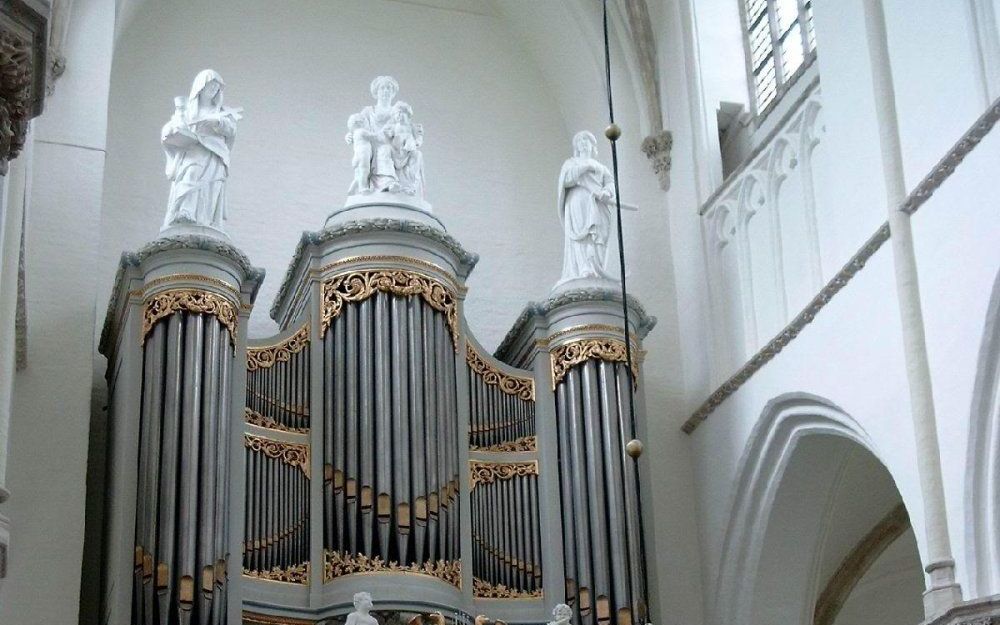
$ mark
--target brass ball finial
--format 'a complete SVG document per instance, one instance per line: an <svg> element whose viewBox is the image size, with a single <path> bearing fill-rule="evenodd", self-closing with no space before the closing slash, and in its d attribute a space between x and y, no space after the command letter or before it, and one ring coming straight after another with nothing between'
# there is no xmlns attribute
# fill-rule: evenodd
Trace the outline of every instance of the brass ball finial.
<svg viewBox="0 0 1000 625"><path fill-rule="evenodd" d="M638 439L632 439L626 444L625 449L626 453L632 458L636 460L640 457L643 451L643 443Z"/></svg>
<svg viewBox="0 0 1000 625"><path fill-rule="evenodd" d="M620 138L621 134L621 130L619 126L615 123L611 123L605 130L605 136L612 142L616 141Z"/></svg>

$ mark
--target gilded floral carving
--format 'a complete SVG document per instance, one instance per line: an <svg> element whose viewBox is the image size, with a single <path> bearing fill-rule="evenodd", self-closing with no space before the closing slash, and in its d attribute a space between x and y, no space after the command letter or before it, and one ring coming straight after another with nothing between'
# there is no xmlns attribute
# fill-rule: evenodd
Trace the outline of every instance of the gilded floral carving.
<svg viewBox="0 0 1000 625"><path fill-rule="evenodd" d="M146 300L144 306L141 344L144 344L146 338L157 322L177 312L184 311L197 314L207 314L215 316L229 331L231 341L235 343L238 324L237 307L227 299L213 292L193 289L172 289L155 294Z"/></svg>
<svg viewBox="0 0 1000 625"><path fill-rule="evenodd" d="M345 302L362 302L378 292L383 292L404 296L420 296L433 308L445 314L447 324L457 351L458 325L458 314L457 303L454 293L440 282L432 278L408 270L366 270L346 272L328 279L323 283L322 322L322 332L324 336L333 319L341 313Z"/></svg>
<svg viewBox="0 0 1000 625"><path fill-rule="evenodd" d="M247 407L244 410L244 418L245 422L259 427L276 430L295 433L308 433L310 428L298 428L287 426L272 418Z"/></svg>
<svg viewBox="0 0 1000 625"><path fill-rule="evenodd" d="M298 467L310 478L310 457L308 445L274 440L245 433L244 443L245 447L251 450L265 454L267 457L279 459L286 464Z"/></svg>
<svg viewBox="0 0 1000 625"><path fill-rule="evenodd" d="M292 335L283 341L274 345L259 347L247 347L247 371L254 371L272 367L279 362L288 362L293 354L300 352L308 346L309 340L309 327L308 322Z"/></svg>
<svg viewBox="0 0 1000 625"><path fill-rule="evenodd" d="M266 571L261 571L251 570L244 568L243 575L251 578L264 580L298 584L308 584L309 576L309 563L304 563L283 568L278 566Z"/></svg>
<svg viewBox="0 0 1000 625"><path fill-rule="evenodd" d="M494 585L484 580L477 578L473 578L473 593L476 598L505 599L531 599L543 597L543 592L541 588L531 591L526 591L508 587L502 584Z"/></svg>
<svg viewBox="0 0 1000 625"><path fill-rule="evenodd" d="M550 355L553 389L562 381L571 368L588 360L595 359L611 362L627 362L626 347L624 341L611 339L582 339L562 344L553 348ZM633 383L637 380L638 374L636 361L633 357L632 366Z"/></svg>
<svg viewBox="0 0 1000 625"><path fill-rule="evenodd" d="M491 484L498 480L509 480L515 477L532 476L537 476L539 472L537 461L508 463L470 461L470 470L471 488L475 488L480 484Z"/></svg>
<svg viewBox="0 0 1000 625"><path fill-rule="evenodd" d="M525 436L512 441L486 446L470 446L470 451L505 453L516 452L532 452L536 451L536 436Z"/></svg>
<svg viewBox="0 0 1000 625"><path fill-rule="evenodd" d="M485 384L496 386L504 393L516 396L525 401L535 401L534 379L530 378L520 377L504 373L494 365L490 363L477 352L471 344L467 344L467 361L471 369L481 376Z"/></svg>
<svg viewBox="0 0 1000 625"><path fill-rule="evenodd" d="M330 581L338 577L361 573L399 573L422 574L432 576L461 589L461 562L440 560L433 562L426 562L422 565L413 564L409 565L401 565L394 561L384 561L379 557L371 557L360 554L352 555L336 551L327 551L324 569L324 581Z"/></svg>

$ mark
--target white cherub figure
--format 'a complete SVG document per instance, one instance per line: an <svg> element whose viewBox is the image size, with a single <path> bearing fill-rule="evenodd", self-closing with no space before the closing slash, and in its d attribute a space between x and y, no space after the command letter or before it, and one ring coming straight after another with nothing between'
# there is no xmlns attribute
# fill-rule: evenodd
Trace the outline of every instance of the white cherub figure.
<svg viewBox="0 0 1000 625"><path fill-rule="evenodd" d="M555 606L552 612L553 620L547 624L549 625L568 625L573 617L573 610L568 604L560 603Z"/></svg>
<svg viewBox="0 0 1000 625"><path fill-rule="evenodd" d="M393 122L388 129L387 134L392 146L393 161L397 174L400 188L403 192L423 198L424 182L422 154L420 150L423 143L424 135L423 125L412 123L412 108L407 103L399 101L393 106Z"/></svg>
<svg viewBox="0 0 1000 625"><path fill-rule="evenodd" d="M360 114L352 114L348 120L348 132L345 138L346 142L353 146L353 152L352 165L355 171L355 176L348 193L360 193L370 191L371 164L373 153L373 141L375 137L368 129L365 118Z"/></svg>
<svg viewBox="0 0 1000 625"><path fill-rule="evenodd" d="M359 592L353 595L353 602L355 610L348 615L346 621L345 625L378 625L378 621L369 614L373 606L373 601L371 595L367 592Z"/></svg>

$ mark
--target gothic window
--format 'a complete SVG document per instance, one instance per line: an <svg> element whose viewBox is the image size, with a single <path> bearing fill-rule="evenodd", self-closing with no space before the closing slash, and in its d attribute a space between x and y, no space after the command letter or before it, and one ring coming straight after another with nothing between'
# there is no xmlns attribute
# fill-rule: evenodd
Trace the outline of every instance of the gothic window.
<svg viewBox="0 0 1000 625"><path fill-rule="evenodd" d="M798 75L814 58L816 46L813 24L812 0L740 0L743 8L744 29L751 94L757 116L766 114Z"/></svg>

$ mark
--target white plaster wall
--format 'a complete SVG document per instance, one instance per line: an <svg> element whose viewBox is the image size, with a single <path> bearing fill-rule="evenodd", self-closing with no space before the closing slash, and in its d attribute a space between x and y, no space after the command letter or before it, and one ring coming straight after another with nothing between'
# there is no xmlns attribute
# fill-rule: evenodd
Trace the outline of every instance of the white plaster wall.
<svg viewBox="0 0 1000 625"><path fill-rule="evenodd" d="M96 273L105 141L105 116L111 59L115 4L110 0L82 0L74 5L66 51L69 63L41 117L34 122L31 188L26 227L26 295L28 312L28 367L15 376L7 484L12 496L4 508L12 524L9 575L0 598L0 623L76 623L78 614L84 529L85 485L94 345Z"/></svg>

